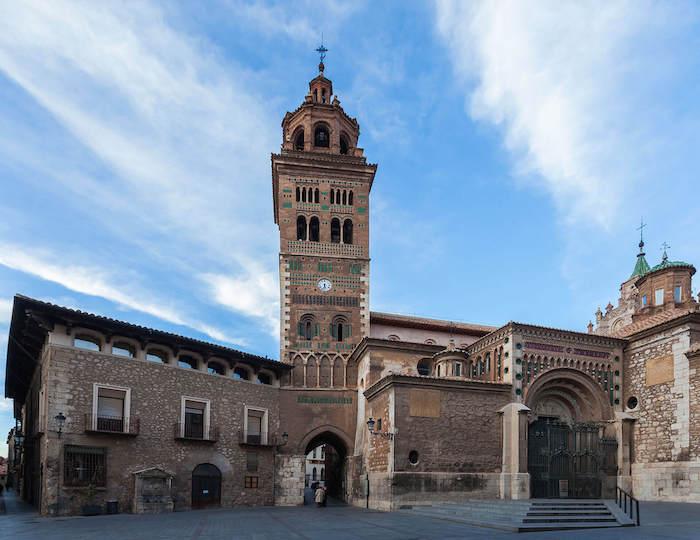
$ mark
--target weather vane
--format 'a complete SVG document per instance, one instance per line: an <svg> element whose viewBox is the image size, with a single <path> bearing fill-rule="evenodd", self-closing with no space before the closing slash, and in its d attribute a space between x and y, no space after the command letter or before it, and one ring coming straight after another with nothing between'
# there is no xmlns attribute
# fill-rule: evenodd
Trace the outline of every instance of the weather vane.
<svg viewBox="0 0 700 540"><path fill-rule="evenodd" d="M323 35L322 33L321 45L316 49L314 50L319 53L320 57L320 61L322 64L324 60L327 52L328 52L328 49L324 46L323 41Z"/></svg>

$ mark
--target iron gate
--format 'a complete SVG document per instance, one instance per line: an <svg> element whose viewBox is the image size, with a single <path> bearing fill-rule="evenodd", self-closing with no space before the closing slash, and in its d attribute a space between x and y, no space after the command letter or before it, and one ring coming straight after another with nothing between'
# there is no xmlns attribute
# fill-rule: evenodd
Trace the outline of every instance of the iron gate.
<svg viewBox="0 0 700 540"><path fill-rule="evenodd" d="M548 498L600 498L602 491L602 479L607 475L615 475L617 471L616 462L617 441L601 436L602 426L594 423L582 423L570 425L551 418L540 418L529 426L528 447L528 464L531 477L531 497Z"/></svg>

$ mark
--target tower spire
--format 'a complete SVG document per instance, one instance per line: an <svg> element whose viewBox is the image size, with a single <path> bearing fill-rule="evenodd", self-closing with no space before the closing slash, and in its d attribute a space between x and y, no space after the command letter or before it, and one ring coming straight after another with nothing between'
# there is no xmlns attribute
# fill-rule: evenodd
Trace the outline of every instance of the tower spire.
<svg viewBox="0 0 700 540"><path fill-rule="evenodd" d="M319 54L320 58L319 69L320 74L323 74L325 68L324 64L324 60L327 52L328 52L328 49L324 46L323 41L323 33L320 46L316 49L315 49Z"/></svg>
<svg viewBox="0 0 700 540"><path fill-rule="evenodd" d="M643 229L648 225L644 223L643 218L642 219L640 225L637 229L640 233L639 252L637 256L637 261L634 268L631 278L640 277L650 271L650 267L648 263L645 258L643 234Z"/></svg>

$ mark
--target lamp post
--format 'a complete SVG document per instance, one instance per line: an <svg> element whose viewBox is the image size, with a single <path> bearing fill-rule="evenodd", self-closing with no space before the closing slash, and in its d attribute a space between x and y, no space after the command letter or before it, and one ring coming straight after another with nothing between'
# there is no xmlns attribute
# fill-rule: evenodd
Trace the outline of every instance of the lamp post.
<svg viewBox="0 0 700 540"><path fill-rule="evenodd" d="M61 438L62 431L65 424L66 418L66 416L62 413L64 412L60 412L55 416L55 420L57 424L58 428L58 438Z"/></svg>
<svg viewBox="0 0 700 540"><path fill-rule="evenodd" d="M367 426L370 434L374 436L378 436L377 435L393 441L395 433L387 431L374 431L375 426L376 422L371 416L367 422Z"/></svg>

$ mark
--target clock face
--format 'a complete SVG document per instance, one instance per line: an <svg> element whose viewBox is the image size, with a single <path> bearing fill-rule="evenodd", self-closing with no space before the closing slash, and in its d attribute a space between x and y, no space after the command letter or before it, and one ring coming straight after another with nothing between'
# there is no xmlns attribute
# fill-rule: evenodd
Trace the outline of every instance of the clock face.
<svg viewBox="0 0 700 540"><path fill-rule="evenodd" d="M317 286L319 290L323 292L327 292L331 290L332 286L332 282L328 279L324 278L318 281Z"/></svg>

